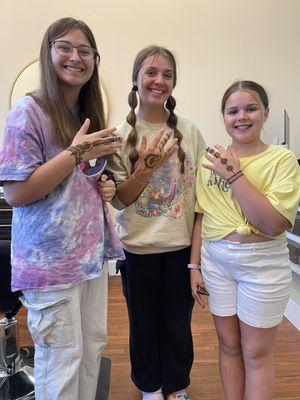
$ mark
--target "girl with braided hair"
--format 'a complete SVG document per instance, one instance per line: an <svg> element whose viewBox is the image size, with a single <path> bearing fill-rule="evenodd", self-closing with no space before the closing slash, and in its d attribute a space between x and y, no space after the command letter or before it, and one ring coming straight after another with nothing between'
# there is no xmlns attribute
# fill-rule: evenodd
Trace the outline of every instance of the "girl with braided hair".
<svg viewBox="0 0 300 400"><path fill-rule="evenodd" d="M175 115L174 111L176 103L172 93L176 83L176 64L173 54L167 49L156 46L149 46L139 52L134 63L132 78L133 87L129 95L130 112L126 120L117 129L116 133L123 138L122 149L112 156L107 167L114 173L117 184L117 192L112 204L119 210L116 215L120 237L125 251L126 260L120 266L124 294L127 302L130 325L130 352L133 382L143 393L143 400L162 400L164 395L170 400L189 399L186 389L190 381L189 376L193 360L193 348L190 323L192 310L194 302L190 290L189 272L186 267L189 260L195 201L194 183L198 159L204 151L205 144L198 130L191 122Z"/></svg>

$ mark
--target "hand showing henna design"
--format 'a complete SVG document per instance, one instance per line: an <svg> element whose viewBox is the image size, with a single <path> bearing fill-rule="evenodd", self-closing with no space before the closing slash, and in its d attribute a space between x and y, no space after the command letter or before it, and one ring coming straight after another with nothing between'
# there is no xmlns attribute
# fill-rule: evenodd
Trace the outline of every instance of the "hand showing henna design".
<svg viewBox="0 0 300 400"><path fill-rule="evenodd" d="M173 134L171 130L165 134L162 128L154 137L152 141L148 144L145 136L142 137L141 145L139 152L139 161L138 168L136 172L141 171L148 173L152 175L153 172L161 167L164 162L172 156L177 150L177 137L169 142L169 140Z"/></svg>
<svg viewBox="0 0 300 400"><path fill-rule="evenodd" d="M240 163L239 159L233 150L229 148L227 149L219 145L214 145L216 146L207 148L207 152L205 156L211 163L206 165L206 163L202 164L203 167L212 171L216 172L218 175L227 180L240 171Z"/></svg>
<svg viewBox="0 0 300 400"><path fill-rule="evenodd" d="M71 155L75 157L75 164L77 165L81 162L101 157L106 155L115 153L121 146L120 142L122 137L115 136L111 136L116 129L117 128L111 128L102 130L91 134L87 134L88 129L90 124L90 120L86 119L80 130L76 134L71 145L65 150L70 151Z"/></svg>

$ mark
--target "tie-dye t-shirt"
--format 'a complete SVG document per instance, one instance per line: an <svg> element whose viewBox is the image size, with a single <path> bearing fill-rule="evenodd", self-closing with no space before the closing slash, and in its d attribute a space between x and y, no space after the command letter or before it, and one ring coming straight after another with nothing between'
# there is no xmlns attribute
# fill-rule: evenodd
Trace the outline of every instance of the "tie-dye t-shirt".
<svg viewBox="0 0 300 400"><path fill-rule="evenodd" d="M97 191L95 177L86 176L78 166L52 191L42 199L31 204L19 207L13 208L12 235L12 290L26 289L47 291L68 288L85 280L93 278L100 274L105 260L110 259L123 258L123 252L116 234L106 205ZM6 181L25 181L35 169L61 152L60 148L52 143L51 137L52 127L50 119L30 96L24 96L16 105L9 114L4 136L4 142L0 154L0 180L4 185Z"/></svg>

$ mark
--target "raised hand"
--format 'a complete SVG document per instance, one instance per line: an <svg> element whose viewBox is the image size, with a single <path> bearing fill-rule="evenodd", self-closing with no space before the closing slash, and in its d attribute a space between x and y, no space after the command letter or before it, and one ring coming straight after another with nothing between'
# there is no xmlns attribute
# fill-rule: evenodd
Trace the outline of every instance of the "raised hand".
<svg viewBox="0 0 300 400"><path fill-rule="evenodd" d="M121 146L121 137L111 135L117 128L110 128L95 132L91 134L87 134L88 129L90 124L90 120L86 119L80 129L76 134L73 140L71 145L66 150L70 151L75 158L76 165L83 161L86 161L97 158L107 155L115 153Z"/></svg>
<svg viewBox="0 0 300 400"><path fill-rule="evenodd" d="M201 165L205 168L215 172L223 178L227 180L240 171L240 163L239 159L233 150L229 148L227 149L219 145L215 145L214 147L210 147L206 149L207 152L205 156L211 163L209 164L204 163Z"/></svg>
<svg viewBox="0 0 300 400"><path fill-rule="evenodd" d="M145 136L142 137L141 145L139 152L139 159L138 170L148 172L152 174L155 170L159 169L163 163L173 155L177 150L177 138L175 138L169 142L169 140L173 134L171 130L165 134L162 128L154 137L152 141L148 144Z"/></svg>

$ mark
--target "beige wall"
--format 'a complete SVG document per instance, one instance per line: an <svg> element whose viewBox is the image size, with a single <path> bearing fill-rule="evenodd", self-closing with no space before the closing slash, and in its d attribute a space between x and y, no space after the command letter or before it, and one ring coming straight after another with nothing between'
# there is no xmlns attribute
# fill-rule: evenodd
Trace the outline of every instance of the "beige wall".
<svg viewBox="0 0 300 400"><path fill-rule="evenodd" d="M228 143L219 112L219 104L225 88L238 78L256 80L265 86L270 96L271 108L270 118L265 128L265 138L270 142L273 136L283 137L283 108L287 109L291 122L292 148L300 158L300 0L199 0L87 0L83 1L67 0L52 0L48 2L37 0L20 0L10 1L2 0L1 5L0 23L2 34L0 48L1 87L0 108L0 142L8 109L8 97L11 85L17 73L27 62L38 56L40 43L45 30L51 22L63 16L71 16L82 19L89 24L95 35L102 57L100 73L109 95L111 111L110 116L110 125L118 124L124 117L128 109L126 102L129 89L132 61L138 50L149 44L155 43L165 45L175 52L178 61L179 73L178 85L175 91L178 105L177 112L195 122L202 132L208 144Z"/></svg>

